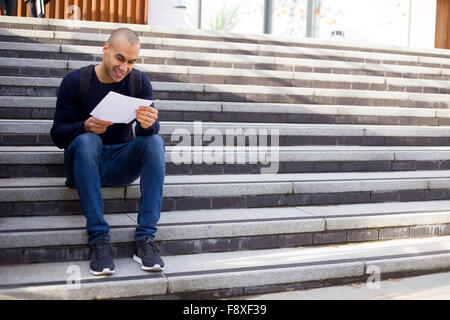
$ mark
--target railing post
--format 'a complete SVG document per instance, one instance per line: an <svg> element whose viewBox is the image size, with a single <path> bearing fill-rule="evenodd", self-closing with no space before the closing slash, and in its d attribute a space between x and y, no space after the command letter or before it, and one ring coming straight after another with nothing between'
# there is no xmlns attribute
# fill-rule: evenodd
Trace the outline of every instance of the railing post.
<svg viewBox="0 0 450 320"><path fill-rule="evenodd" d="M314 37L315 35L315 19L316 13L315 15L316 5L316 0L308 0L307 7L307 15L306 36L309 37Z"/></svg>
<svg viewBox="0 0 450 320"><path fill-rule="evenodd" d="M273 4L273 0L265 0L264 11L264 28L263 33L266 34L271 34L272 32L272 20Z"/></svg>
<svg viewBox="0 0 450 320"><path fill-rule="evenodd" d="M202 28L202 0L198 0L197 13L197 28L200 29Z"/></svg>

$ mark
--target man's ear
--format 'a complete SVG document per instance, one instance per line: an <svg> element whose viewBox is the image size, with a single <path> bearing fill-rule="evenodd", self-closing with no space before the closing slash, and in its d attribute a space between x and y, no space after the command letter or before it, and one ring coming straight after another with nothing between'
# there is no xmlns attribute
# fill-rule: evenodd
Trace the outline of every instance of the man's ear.
<svg viewBox="0 0 450 320"><path fill-rule="evenodd" d="M104 42L103 47L103 53L106 54L106 53L109 49L109 44L108 42Z"/></svg>

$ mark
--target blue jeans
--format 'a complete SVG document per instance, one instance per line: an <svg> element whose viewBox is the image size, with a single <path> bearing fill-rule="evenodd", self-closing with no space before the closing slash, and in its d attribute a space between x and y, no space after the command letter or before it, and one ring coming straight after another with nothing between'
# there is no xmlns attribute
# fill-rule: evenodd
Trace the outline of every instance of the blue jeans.
<svg viewBox="0 0 450 320"><path fill-rule="evenodd" d="M5 2L5 11L4 13L8 16L12 16L14 15L16 6L17 0L0 0L0 9Z"/></svg>
<svg viewBox="0 0 450 320"><path fill-rule="evenodd" d="M156 226L159 221L163 195L163 187L165 175L164 143L160 135L138 136L129 143L110 145L103 145L101 138L97 134L85 133L76 137L64 152L66 174L67 178L66 185L77 189L83 212L87 221L86 227L90 243L102 238L109 239L109 226L103 216L103 203L101 191L101 187L122 187L130 184L140 177L140 189L141 193L138 214L138 226L136 230L136 241L148 236L152 241L157 230Z"/></svg>

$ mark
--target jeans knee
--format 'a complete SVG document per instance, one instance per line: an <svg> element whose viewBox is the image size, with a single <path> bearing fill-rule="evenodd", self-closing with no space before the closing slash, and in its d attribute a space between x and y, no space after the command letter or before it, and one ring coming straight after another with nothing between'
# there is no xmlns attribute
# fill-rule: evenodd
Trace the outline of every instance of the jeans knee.
<svg viewBox="0 0 450 320"><path fill-rule="evenodd" d="M78 136L73 140L71 144L74 149L75 154L80 155L96 155L102 152L102 141L100 137L96 134L90 133L85 133Z"/></svg>
<svg viewBox="0 0 450 320"><path fill-rule="evenodd" d="M65 166L67 180L66 185L70 187L75 187L75 182L74 175L81 170L88 170L88 168L97 167L101 157L102 147L102 140L98 135L91 133L85 133L76 137L71 143L64 153L64 168Z"/></svg>
<svg viewBox="0 0 450 320"><path fill-rule="evenodd" d="M102 144L102 141L99 135L89 132L78 135L73 141L74 142L80 144L80 143L89 145L93 145Z"/></svg>
<svg viewBox="0 0 450 320"><path fill-rule="evenodd" d="M153 153L164 153L165 150L164 143L163 139L158 135L156 134L152 134L154 135L144 136L139 136L135 139L139 139L143 150L145 152L149 151Z"/></svg>

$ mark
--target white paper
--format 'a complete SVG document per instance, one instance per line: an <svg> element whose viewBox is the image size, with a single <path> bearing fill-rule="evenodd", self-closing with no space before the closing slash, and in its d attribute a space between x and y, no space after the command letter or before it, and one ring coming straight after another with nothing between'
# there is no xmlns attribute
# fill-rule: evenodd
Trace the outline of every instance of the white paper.
<svg viewBox="0 0 450 320"><path fill-rule="evenodd" d="M110 91L100 102L94 109L91 113L91 115L99 119L106 121L110 121L114 123L128 123L135 119L136 115L135 111L141 106L150 106L153 101L126 96L112 91Z"/></svg>

